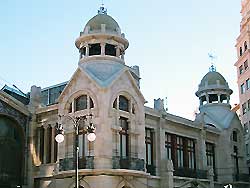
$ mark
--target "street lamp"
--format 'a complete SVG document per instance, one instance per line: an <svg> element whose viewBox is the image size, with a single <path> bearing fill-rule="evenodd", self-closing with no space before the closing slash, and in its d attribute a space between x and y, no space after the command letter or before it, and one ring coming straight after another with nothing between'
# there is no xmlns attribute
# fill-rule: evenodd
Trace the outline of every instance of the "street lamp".
<svg viewBox="0 0 250 188"><path fill-rule="evenodd" d="M78 178L79 171L78 167L79 163L79 130L80 122L83 121L85 122L87 120L86 116L79 116L75 117L69 116L64 116L71 120L73 124L75 133L74 151L75 157L75 188L80 188L79 185L79 176ZM95 132L96 128L92 122L90 122L89 125L88 125L84 127L87 133L87 139L91 142L95 140L96 138ZM57 129L57 133L55 137L55 140L59 143L63 142L64 140L64 132L62 124L58 124L56 128ZM89 116L91 121L93 116L91 113ZM61 116L58 117L61 118Z"/></svg>

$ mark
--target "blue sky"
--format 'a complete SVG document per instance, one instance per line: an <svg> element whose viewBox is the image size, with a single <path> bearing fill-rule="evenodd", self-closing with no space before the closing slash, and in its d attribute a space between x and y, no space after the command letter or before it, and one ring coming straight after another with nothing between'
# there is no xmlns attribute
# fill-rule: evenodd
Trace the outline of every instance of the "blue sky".
<svg viewBox="0 0 250 188"><path fill-rule="evenodd" d="M231 97L231 104L238 103L238 93L235 63L237 59L235 45L239 33L241 0L230 1L226 0L197 0L181 1L159 0L150 1L136 0L121 1L103 0L109 13L119 24L130 44L126 52L125 59L127 66L139 65L141 74L141 89L147 101L149 106L153 106L153 98L168 98L167 104L170 113L192 119L194 110L198 107L198 99L195 95L199 82L208 71L210 64L208 53L212 51L217 57L215 63L217 70L225 77L234 93ZM1 67L0 86L14 84L27 93L32 85L45 87L69 80L77 67L79 55L74 43L87 22L91 18L97 13L101 0L84 1L80 0L46 0L40 1L28 0L24 1L16 0L0 1L0 61Z"/></svg>

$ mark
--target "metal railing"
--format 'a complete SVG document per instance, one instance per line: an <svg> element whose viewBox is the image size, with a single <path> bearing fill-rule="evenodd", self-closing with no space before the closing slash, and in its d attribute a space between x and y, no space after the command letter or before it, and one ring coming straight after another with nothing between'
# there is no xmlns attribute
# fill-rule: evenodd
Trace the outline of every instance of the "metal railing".
<svg viewBox="0 0 250 188"><path fill-rule="evenodd" d="M60 159L59 162L59 171L61 171L74 170L75 166L75 162L74 158L63 158L65 159ZM92 156L88 156L80 158L79 159L79 164L78 168L81 169L94 169L94 157Z"/></svg>
<svg viewBox="0 0 250 188"><path fill-rule="evenodd" d="M174 169L174 176L187 177L194 178L207 179L207 171L205 170L194 169L186 168L178 168Z"/></svg>
<svg viewBox="0 0 250 188"><path fill-rule="evenodd" d="M236 181L250 182L250 175L248 174L244 174L240 173L242 174L233 174L233 180Z"/></svg>
<svg viewBox="0 0 250 188"><path fill-rule="evenodd" d="M128 169L133 170L144 171L144 159L135 158L127 157L123 158L123 157L116 156L112 158L113 162L113 169Z"/></svg>

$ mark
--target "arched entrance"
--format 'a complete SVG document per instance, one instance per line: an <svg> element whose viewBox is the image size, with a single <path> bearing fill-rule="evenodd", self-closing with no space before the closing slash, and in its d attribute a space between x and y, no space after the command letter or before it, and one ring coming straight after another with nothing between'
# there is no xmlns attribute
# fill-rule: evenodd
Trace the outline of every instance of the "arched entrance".
<svg viewBox="0 0 250 188"><path fill-rule="evenodd" d="M17 122L13 119L7 116L1 115L0 116L0 187L15 187L18 185L22 185L23 177L24 155L24 135L23 130Z"/></svg>

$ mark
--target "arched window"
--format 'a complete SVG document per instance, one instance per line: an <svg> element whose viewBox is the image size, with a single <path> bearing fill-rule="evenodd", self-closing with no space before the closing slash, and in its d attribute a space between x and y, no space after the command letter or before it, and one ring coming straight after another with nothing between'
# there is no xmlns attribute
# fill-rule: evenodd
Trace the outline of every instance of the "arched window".
<svg viewBox="0 0 250 188"><path fill-rule="evenodd" d="M241 57L242 55L242 47L240 47L240 51L239 52Z"/></svg>
<svg viewBox="0 0 250 188"><path fill-rule="evenodd" d="M245 52L248 48L246 40L244 43L244 50Z"/></svg>
<svg viewBox="0 0 250 188"><path fill-rule="evenodd" d="M119 109L125 111L127 111L128 113L129 109L129 100L125 97L121 95L120 97L119 95Z"/></svg>
<svg viewBox="0 0 250 188"><path fill-rule="evenodd" d="M83 110L89 108L94 108L94 104L92 98L86 95L82 95L80 96L74 100L74 110L77 111ZM72 104L71 103L69 109L72 108ZM73 112L69 110L69 113Z"/></svg>
<svg viewBox="0 0 250 188"><path fill-rule="evenodd" d="M79 96L75 101L75 111L79 111L82 110L87 109L87 96L85 95L81 95L83 96Z"/></svg>

